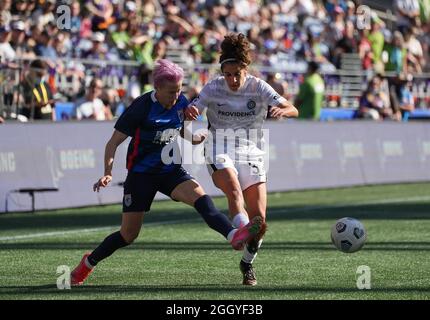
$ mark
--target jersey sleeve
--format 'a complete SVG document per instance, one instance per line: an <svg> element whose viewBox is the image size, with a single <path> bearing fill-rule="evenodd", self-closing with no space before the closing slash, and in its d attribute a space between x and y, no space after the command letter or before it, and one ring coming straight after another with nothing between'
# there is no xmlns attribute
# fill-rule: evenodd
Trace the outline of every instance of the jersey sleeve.
<svg viewBox="0 0 430 320"><path fill-rule="evenodd" d="M181 93L178 103L179 103L179 107L180 109L184 109L189 106L190 103L185 95Z"/></svg>
<svg viewBox="0 0 430 320"><path fill-rule="evenodd" d="M287 101L285 98L280 95L266 82L260 79L259 84L259 90L260 95L262 98L264 103L268 105L273 107L277 106L282 103Z"/></svg>
<svg viewBox="0 0 430 320"><path fill-rule="evenodd" d="M206 108L207 108L210 102L210 98L211 94L210 91L211 91L209 83L208 85L205 85L197 97L193 100L191 102L189 105L190 106L195 105L193 106L197 107L200 113Z"/></svg>
<svg viewBox="0 0 430 320"><path fill-rule="evenodd" d="M141 109L150 106L141 105L143 101L141 98L136 98L131 104L121 115L118 119L114 127L117 130L129 136L133 137L140 123L142 123L142 114Z"/></svg>
<svg viewBox="0 0 430 320"><path fill-rule="evenodd" d="M189 106L189 102L185 95L181 94L181 95L178 102L178 112L180 120L182 125L184 125L185 118L184 113L184 109L188 107Z"/></svg>

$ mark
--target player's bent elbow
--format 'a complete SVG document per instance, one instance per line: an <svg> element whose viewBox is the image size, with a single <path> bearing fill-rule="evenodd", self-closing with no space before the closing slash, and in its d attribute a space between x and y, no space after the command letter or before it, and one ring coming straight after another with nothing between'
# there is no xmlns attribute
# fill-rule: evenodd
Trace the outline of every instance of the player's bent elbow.
<svg viewBox="0 0 430 320"><path fill-rule="evenodd" d="M293 107L293 109L288 113L288 117L291 118L297 118L299 116L299 112L297 108Z"/></svg>

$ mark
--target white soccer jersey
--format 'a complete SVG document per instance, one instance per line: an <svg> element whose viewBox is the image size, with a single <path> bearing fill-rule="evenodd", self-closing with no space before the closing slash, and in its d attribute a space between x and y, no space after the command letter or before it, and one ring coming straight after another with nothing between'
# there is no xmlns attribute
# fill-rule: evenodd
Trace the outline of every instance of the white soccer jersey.
<svg viewBox="0 0 430 320"><path fill-rule="evenodd" d="M263 141L263 136L261 131L263 123L266 118L269 106L276 106L286 100L281 96L268 84L264 81L251 75L247 75L244 85L237 91L230 90L223 76L216 78L208 83L202 90L199 95L192 103L198 108L201 113L207 107L207 117L210 131L214 137L217 129L225 130L229 129L237 132L241 139L239 139L241 144L253 144L260 148ZM242 133L245 132L250 135L251 139L243 139ZM255 133L257 137L255 140Z"/></svg>

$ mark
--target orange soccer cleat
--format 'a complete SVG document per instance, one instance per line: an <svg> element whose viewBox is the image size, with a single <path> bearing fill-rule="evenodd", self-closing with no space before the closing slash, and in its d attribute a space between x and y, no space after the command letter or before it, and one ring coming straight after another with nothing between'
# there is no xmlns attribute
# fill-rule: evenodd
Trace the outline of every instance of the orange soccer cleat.
<svg viewBox="0 0 430 320"><path fill-rule="evenodd" d="M86 253L81 260L78 266L72 271L71 276L71 285L82 285L89 275L93 272L94 268L90 268L86 265L85 261L90 254L91 253Z"/></svg>

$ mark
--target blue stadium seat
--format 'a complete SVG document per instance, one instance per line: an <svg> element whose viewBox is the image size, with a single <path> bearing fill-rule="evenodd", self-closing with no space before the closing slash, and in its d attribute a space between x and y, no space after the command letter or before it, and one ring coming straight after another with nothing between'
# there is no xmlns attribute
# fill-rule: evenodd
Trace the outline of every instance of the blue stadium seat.
<svg viewBox="0 0 430 320"><path fill-rule="evenodd" d="M330 108L323 108L321 112L320 120L322 121L341 120L351 120L355 117L356 109L352 109L340 108L336 109Z"/></svg>
<svg viewBox="0 0 430 320"><path fill-rule="evenodd" d="M408 118L411 119L430 119L430 109L416 109L410 113Z"/></svg>
<svg viewBox="0 0 430 320"><path fill-rule="evenodd" d="M74 113L74 103L70 102L56 102L55 107L56 117L56 121L60 121L69 120L73 119Z"/></svg>

